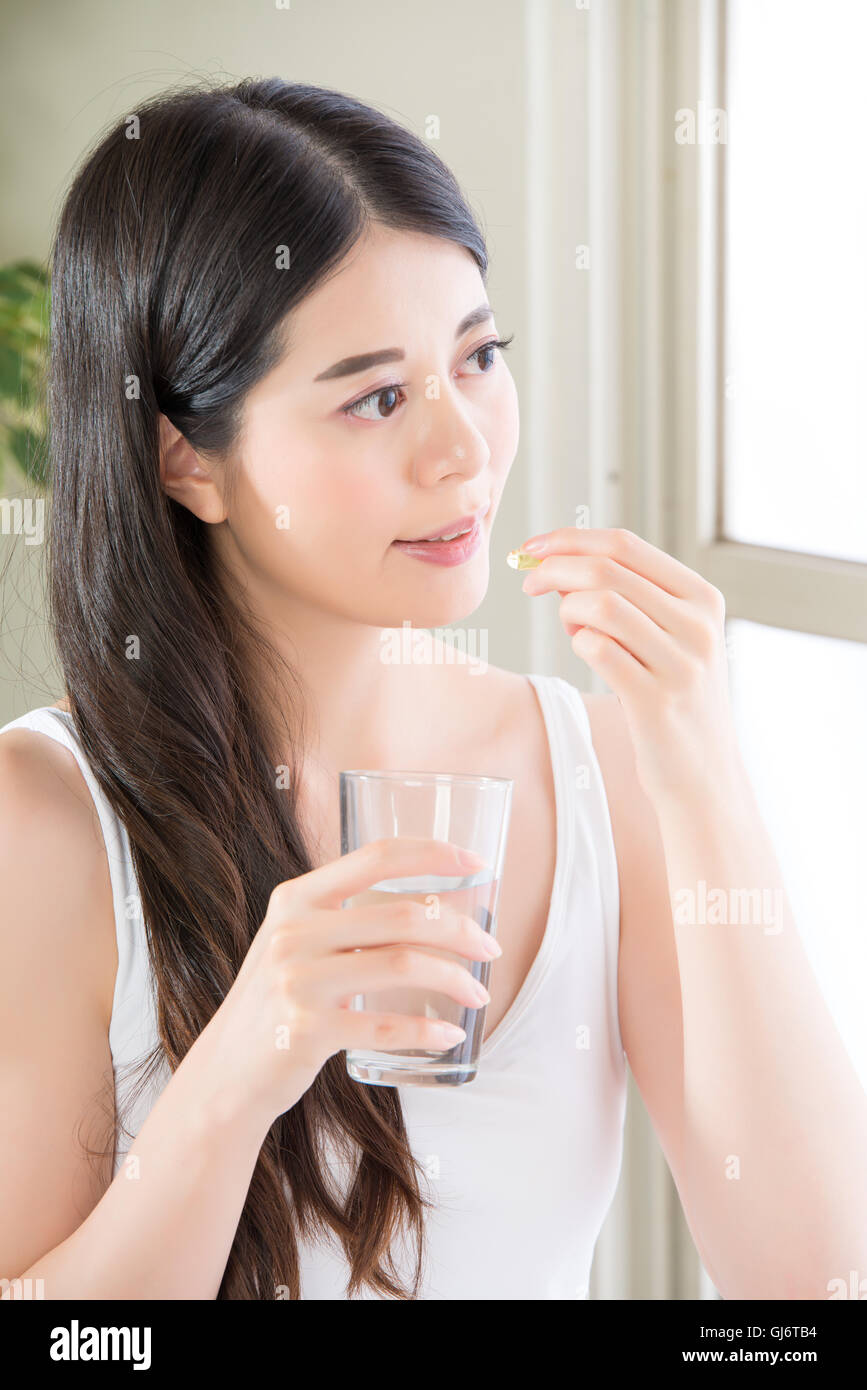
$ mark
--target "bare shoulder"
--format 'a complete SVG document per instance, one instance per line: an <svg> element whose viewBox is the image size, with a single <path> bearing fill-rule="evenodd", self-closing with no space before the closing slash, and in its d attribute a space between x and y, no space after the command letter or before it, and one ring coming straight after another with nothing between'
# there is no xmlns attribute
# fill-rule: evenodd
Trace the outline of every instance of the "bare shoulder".
<svg viewBox="0 0 867 1390"><path fill-rule="evenodd" d="M623 708L617 696L610 693L580 692L586 706L593 744L604 784L617 854L621 889L622 910L647 891L649 873L658 885L664 864L656 812L641 786L636 772L634 746ZM634 920L627 912L621 911L621 941Z"/></svg>
<svg viewBox="0 0 867 1390"><path fill-rule="evenodd" d="M633 744L623 708L615 694L585 694L593 742L606 792L618 865L620 889L620 945L618 967L618 1001L621 1036L628 1061L676 1180L682 1173L681 1105L683 1068L681 991L664 848L657 815L637 777Z"/></svg>
<svg viewBox="0 0 867 1390"><path fill-rule="evenodd" d="M637 778L633 743L623 708L617 696L611 693L579 692L586 707L593 745L605 785L614 834L617 841L619 828L622 838L631 833L645 832L650 824L656 821L655 813Z"/></svg>
<svg viewBox="0 0 867 1390"><path fill-rule="evenodd" d="M429 697L438 709L447 709L463 715L462 723L470 731L474 745L487 744L510 745L513 737L522 730L526 735L528 718L533 722L536 699L531 683L527 676L488 664L466 660L440 665L437 682L425 682L425 690L419 692L420 702Z"/></svg>
<svg viewBox="0 0 867 1390"><path fill-rule="evenodd" d="M614 693L580 692L587 712L593 746L602 776L618 861L622 909L640 890L649 865L641 847L652 843L656 822L655 812L638 781L632 739L622 705ZM629 921L627 913L621 910L621 942Z"/></svg>
<svg viewBox="0 0 867 1390"><path fill-rule="evenodd" d="M464 666L457 679L461 684L462 698L475 687L480 706L486 710L490 719L507 724L520 724L537 705L537 699L531 680L525 675L492 666L487 666L482 677L474 675L472 668ZM631 757L632 745L626 728L620 703L615 695L585 692L574 686L587 708L594 744L598 741L607 755Z"/></svg>
<svg viewBox="0 0 867 1390"><path fill-rule="evenodd" d="M107 858L95 807L73 753L45 733L15 728L0 735L0 874L4 889L0 906L0 1030L11 1046L0 1050L0 1092L5 1123L0 1130L0 1267L13 1277L70 1235L91 1211L110 1181L113 1078L108 1032L117 960L112 894Z"/></svg>
<svg viewBox="0 0 867 1390"><path fill-rule="evenodd" d="M587 710L593 741L601 766L604 758L606 763L629 761L634 762L632 744L621 703L614 694L579 691Z"/></svg>
<svg viewBox="0 0 867 1390"><path fill-rule="evenodd" d="M110 1019L117 966L113 897L104 840L96 808L76 758L64 744L39 731L17 728L0 734L0 853L4 868L4 888L8 902L10 893L29 894L32 903L38 885L40 899L55 898L54 906L63 903L63 916L44 923L53 936L43 943L55 960L62 960L107 1026Z"/></svg>
<svg viewBox="0 0 867 1390"><path fill-rule="evenodd" d="M657 889L661 888L664 876L664 857L656 812L641 785L636 772L634 745L623 708L616 695L610 693L580 692L586 706L593 744L603 780L617 855L621 889L621 944L625 942L626 930L637 925L637 919L627 908L647 894L650 878Z"/></svg>

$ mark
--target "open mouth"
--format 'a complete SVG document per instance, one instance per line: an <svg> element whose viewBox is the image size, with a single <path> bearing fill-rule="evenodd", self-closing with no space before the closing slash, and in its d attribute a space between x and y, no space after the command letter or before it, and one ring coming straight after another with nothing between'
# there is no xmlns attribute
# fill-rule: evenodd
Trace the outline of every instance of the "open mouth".
<svg viewBox="0 0 867 1390"><path fill-rule="evenodd" d="M399 539L395 544L406 545L448 543L469 534L477 527L488 513L490 502L473 514L457 518L451 523L434 533L430 533L426 536L403 540Z"/></svg>
<svg viewBox="0 0 867 1390"><path fill-rule="evenodd" d="M432 538L421 539L404 543L413 544L440 544L449 542L455 540L461 536L469 534L473 527L469 526L461 530L445 535Z"/></svg>
<svg viewBox="0 0 867 1390"><path fill-rule="evenodd" d="M454 566L463 564L479 551L482 541L482 521L489 509L489 504L475 515L458 519L436 534L414 540L396 540L393 544L394 548L413 558L442 566Z"/></svg>

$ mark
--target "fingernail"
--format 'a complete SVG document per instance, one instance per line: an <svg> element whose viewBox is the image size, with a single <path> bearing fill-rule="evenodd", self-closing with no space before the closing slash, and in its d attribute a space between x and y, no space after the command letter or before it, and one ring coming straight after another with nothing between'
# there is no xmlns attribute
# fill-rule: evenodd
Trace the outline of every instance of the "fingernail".
<svg viewBox="0 0 867 1390"><path fill-rule="evenodd" d="M502 949L498 942L492 937L486 934L483 944L486 951L490 957L495 958L502 955Z"/></svg>
<svg viewBox="0 0 867 1390"><path fill-rule="evenodd" d="M446 1046L452 1046L466 1038L466 1032L458 1026L446 1023L436 1023L433 1028L435 1036Z"/></svg>
<svg viewBox="0 0 867 1390"><path fill-rule="evenodd" d="M482 1004L486 1004L490 1003L490 995L486 988L478 981L474 981L472 993L477 1000Z"/></svg>
<svg viewBox="0 0 867 1390"><path fill-rule="evenodd" d="M524 552L529 552L533 554L540 554L544 552L547 542L545 537L539 537L525 542L521 548Z"/></svg>

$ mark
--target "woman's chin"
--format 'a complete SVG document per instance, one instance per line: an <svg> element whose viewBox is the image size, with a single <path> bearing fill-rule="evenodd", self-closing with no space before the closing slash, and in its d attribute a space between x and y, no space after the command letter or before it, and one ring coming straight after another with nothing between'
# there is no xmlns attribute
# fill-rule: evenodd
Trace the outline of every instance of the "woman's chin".
<svg viewBox="0 0 867 1390"><path fill-rule="evenodd" d="M451 592L434 593L430 592L414 595L407 591L401 601L397 612L392 611L391 620L381 625L399 629L409 624L413 628L447 627L462 621L476 611L485 597L488 586L487 566L483 574L465 578L464 582L450 586Z"/></svg>

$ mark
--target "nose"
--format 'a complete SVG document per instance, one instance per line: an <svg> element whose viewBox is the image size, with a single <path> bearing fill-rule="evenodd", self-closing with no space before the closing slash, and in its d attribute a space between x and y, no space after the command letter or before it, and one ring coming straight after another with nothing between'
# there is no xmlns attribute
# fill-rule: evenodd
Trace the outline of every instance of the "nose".
<svg viewBox="0 0 867 1390"><path fill-rule="evenodd" d="M424 414L418 431L413 459L414 480L419 486L434 487L448 479L463 478L470 479L483 472L489 463L491 451L485 436L472 422L463 403L448 388L436 399L426 400Z"/></svg>

